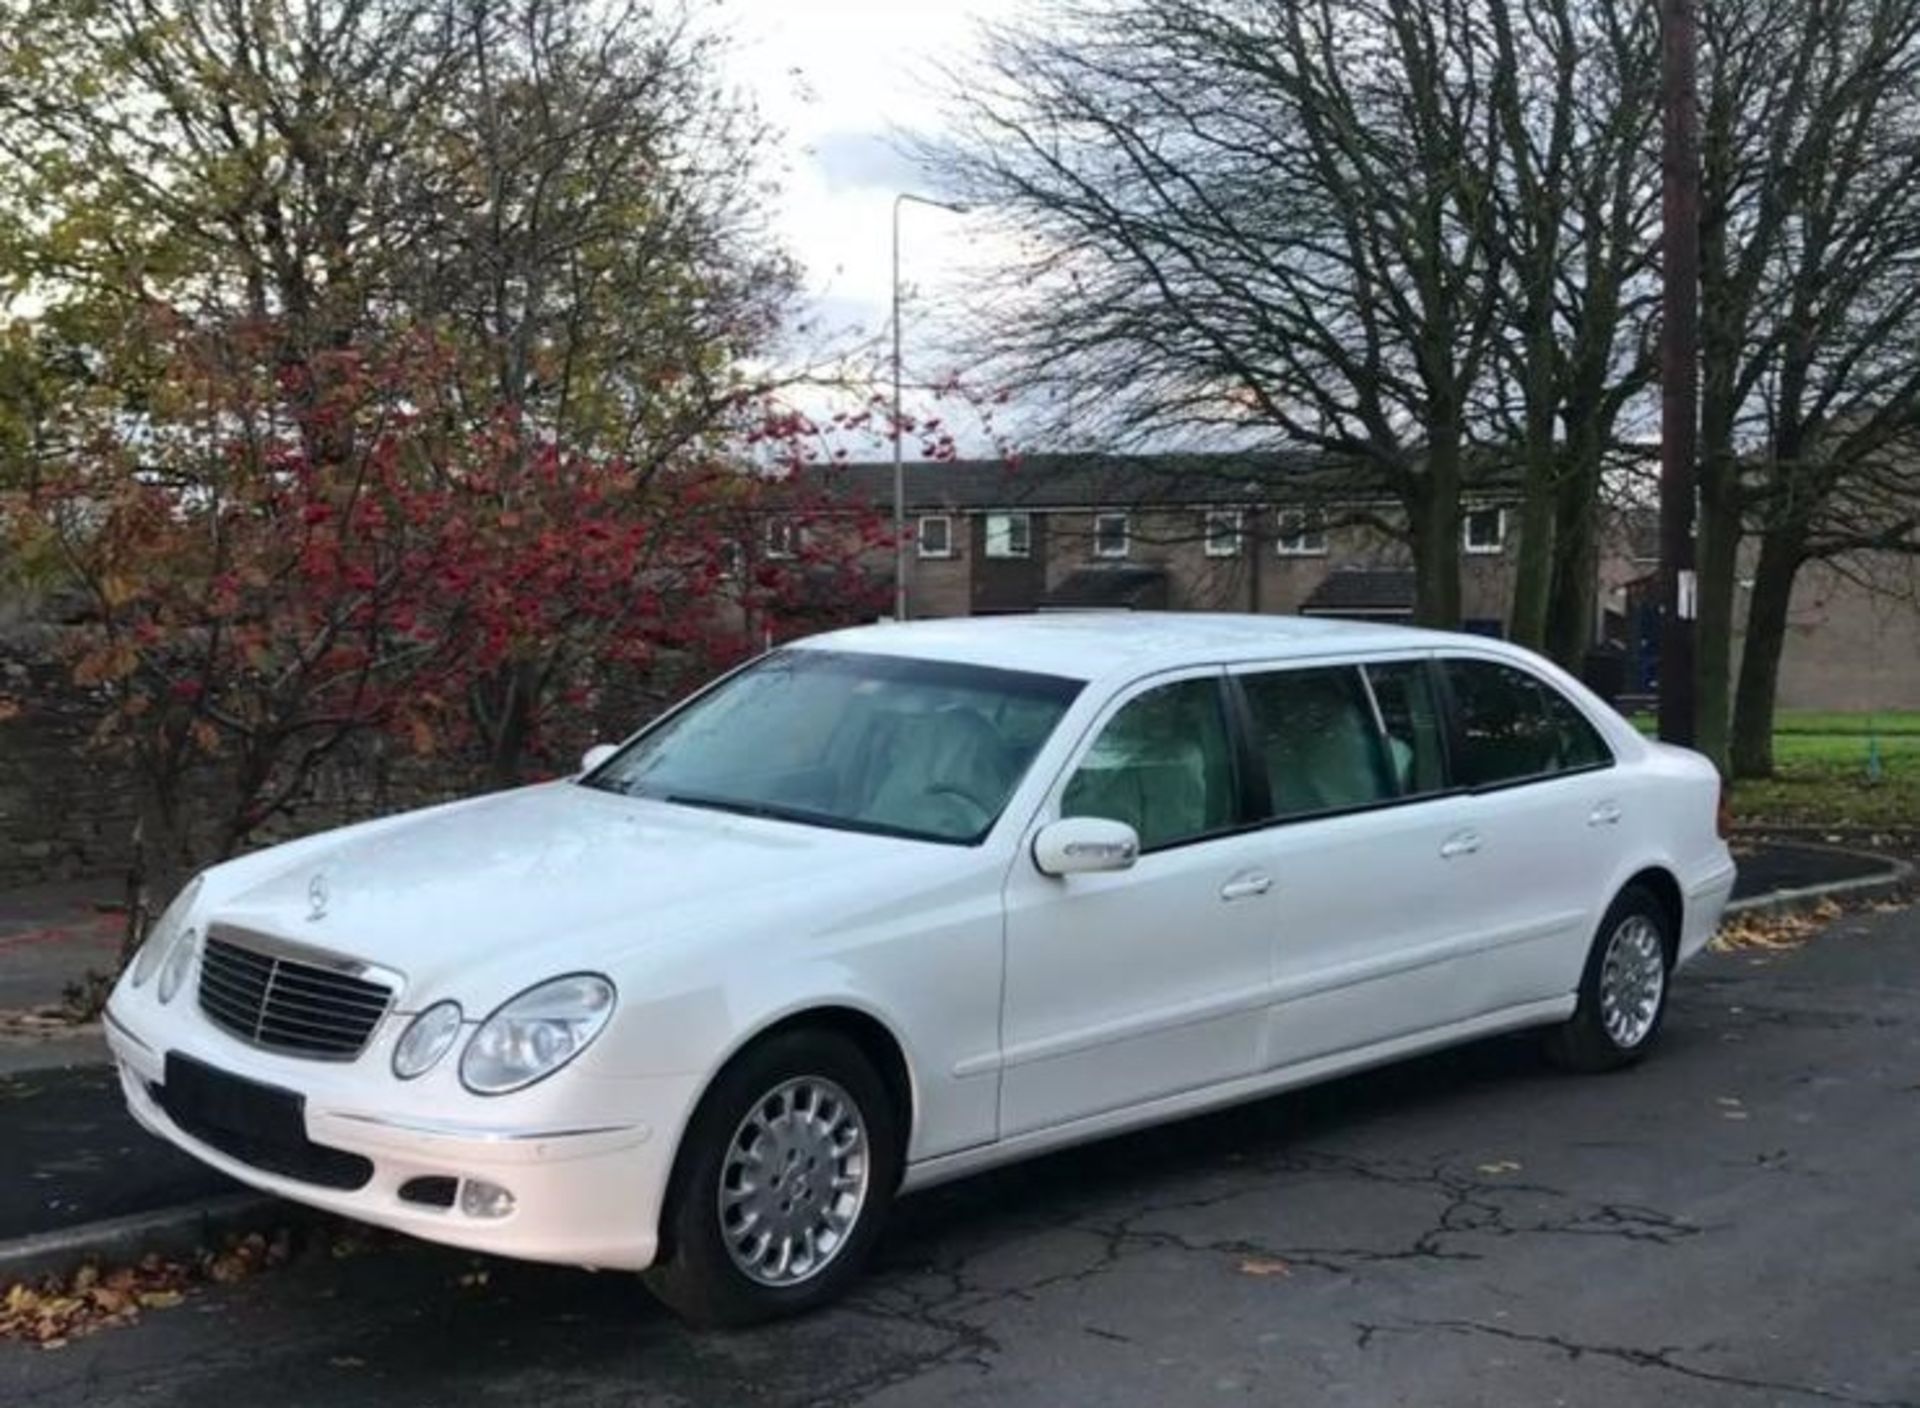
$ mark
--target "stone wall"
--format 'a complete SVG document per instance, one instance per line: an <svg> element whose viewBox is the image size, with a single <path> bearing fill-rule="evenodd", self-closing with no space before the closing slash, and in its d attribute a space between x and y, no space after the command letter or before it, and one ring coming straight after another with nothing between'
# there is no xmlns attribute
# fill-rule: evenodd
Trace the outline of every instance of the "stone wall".
<svg viewBox="0 0 1920 1408"><path fill-rule="evenodd" d="M93 741L102 699L72 685L58 652L58 626L0 626L0 696L21 710L0 722L0 889L48 881L123 873L132 858L138 789L124 753ZM397 739L372 733L348 744L316 771L303 795L258 831L249 844L259 846L372 817L474 794L485 786L479 760L461 755L418 757ZM531 760L528 776L570 772L586 745L626 737L696 681L684 668L670 677L622 680L604 684L585 706L562 717L552 731L549 757ZM201 799L193 827L203 855L211 854L224 776L216 763L188 785L188 793Z"/></svg>

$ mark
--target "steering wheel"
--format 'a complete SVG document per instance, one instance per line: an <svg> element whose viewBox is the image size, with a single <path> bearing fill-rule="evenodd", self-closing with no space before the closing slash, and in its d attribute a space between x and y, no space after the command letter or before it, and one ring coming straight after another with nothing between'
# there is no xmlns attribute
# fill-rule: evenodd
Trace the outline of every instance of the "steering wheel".
<svg viewBox="0 0 1920 1408"><path fill-rule="evenodd" d="M987 802L961 785L953 782L932 783L923 790L927 796L949 796L957 799L971 808L977 813L979 826L984 826L993 817L994 809Z"/></svg>

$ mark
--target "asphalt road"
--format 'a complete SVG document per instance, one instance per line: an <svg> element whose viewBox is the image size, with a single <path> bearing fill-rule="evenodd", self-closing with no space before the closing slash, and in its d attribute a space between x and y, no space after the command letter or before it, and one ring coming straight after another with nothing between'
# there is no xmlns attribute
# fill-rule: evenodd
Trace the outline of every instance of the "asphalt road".
<svg viewBox="0 0 1920 1408"><path fill-rule="evenodd" d="M1847 919L1797 954L1710 957L1685 978L1657 1057L1633 1073L1583 1080L1543 1070L1527 1041L1499 1041L985 1177L910 1200L863 1289L848 1305L803 1321L731 1336L691 1334L655 1308L632 1278L507 1265L381 1238L344 1259L317 1245L289 1266L52 1352L0 1344L0 1404L361 1405L471 1403L601 1405L1184 1405L1189 1404L1668 1405L1920 1404L1920 914L1910 911Z"/></svg>

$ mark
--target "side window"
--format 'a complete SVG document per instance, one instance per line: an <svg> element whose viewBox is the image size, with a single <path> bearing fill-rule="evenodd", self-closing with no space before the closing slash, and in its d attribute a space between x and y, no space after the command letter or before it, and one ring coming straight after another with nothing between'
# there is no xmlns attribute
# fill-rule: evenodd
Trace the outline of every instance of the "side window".
<svg viewBox="0 0 1920 1408"><path fill-rule="evenodd" d="M1251 717L1255 750L1266 773L1273 817L1288 818L1366 807L1398 796L1399 789L1386 744L1373 713L1359 669L1349 667L1277 671L1241 677Z"/></svg>
<svg viewBox="0 0 1920 1408"><path fill-rule="evenodd" d="M1468 787L1498 785L1586 767L1609 761L1604 743L1571 703L1524 671L1491 662L1457 659L1443 662L1455 706L1455 778Z"/></svg>
<svg viewBox="0 0 1920 1408"><path fill-rule="evenodd" d="M1186 680L1156 688L1130 701L1106 725L1063 791L1062 816L1090 816L1126 822L1139 833L1143 850L1153 850L1229 829L1235 824L1237 811L1232 752L1217 678Z"/></svg>
<svg viewBox="0 0 1920 1408"><path fill-rule="evenodd" d="M1613 755L1594 725L1565 696L1548 684L1536 681L1536 685L1543 699L1559 751L1559 764L1562 769L1573 770L1612 764Z"/></svg>
<svg viewBox="0 0 1920 1408"><path fill-rule="evenodd" d="M1409 797L1426 796L1444 791L1446 784L1443 714L1436 696L1432 673L1423 660L1366 665L1365 670L1386 736L1390 764L1401 795Z"/></svg>

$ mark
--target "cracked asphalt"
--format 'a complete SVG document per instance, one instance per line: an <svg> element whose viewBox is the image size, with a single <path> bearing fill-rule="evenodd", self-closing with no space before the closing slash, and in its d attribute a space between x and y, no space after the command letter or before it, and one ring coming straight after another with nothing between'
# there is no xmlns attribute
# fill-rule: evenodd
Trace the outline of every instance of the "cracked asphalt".
<svg viewBox="0 0 1920 1408"><path fill-rule="evenodd" d="M377 1237L343 1258L317 1242L291 1265L51 1352L0 1344L0 1403L382 1405L501 1401L521 1405L1153 1405L1239 1402L1384 1405L1920 1405L1920 912L1847 917L1799 952L1710 956L1682 980L1658 1054L1639 1070L1595 1079L1546 1070L1527 1039L1500 1040L1011 1169L906 1200L865 1284L848 1304L805 1320L734 1335L694 1335L665 1316L631 1277L519 1266Z"/></svg>

